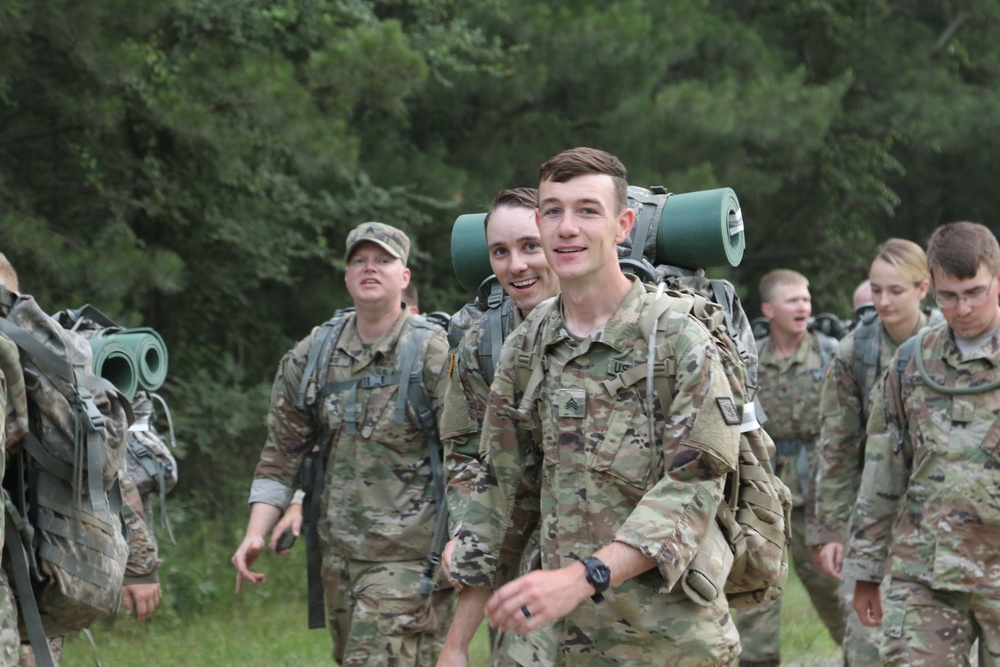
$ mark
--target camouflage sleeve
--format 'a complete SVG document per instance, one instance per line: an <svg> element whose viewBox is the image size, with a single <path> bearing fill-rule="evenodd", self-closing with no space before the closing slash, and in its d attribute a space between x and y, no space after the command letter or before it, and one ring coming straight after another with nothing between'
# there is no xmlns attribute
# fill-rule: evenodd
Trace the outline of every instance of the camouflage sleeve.
<svg viewBox="0 0 1000 667"><path fill-rule="evenodd" d="M6 397L4 402L6 410L5 429L6 441L11 444L19 442L28 432L28 411L25 385L19 350L16 344L6 335L0 334L0 371L2 371L6 386Z"/></svg>
<svg viewBox="0 0 1000 667"><path fill-rule="evenodd" d="M485 416L486 406L489 396L489 387L480 371L476 351L478 347L478 327L473 327L466 332L452 356L448 373L445 405L442 415L441 435L444 441L448 475L448 499L453 535L461 523L461 514L465 512L463 505L471 490L472 484L480 468L482 457L479 451L480 433Z"/></svg>
<svg viewBox="0 0 1000 667"><path fill-rule="evenodd" d="M284 509L289 503L297 481L296 476L303 457L313 446L317 434L313 419L308 409L298 409L295 405L311 341L317 330L298 344L281 359L273 384L267 421L267 437L256 468L248 503L263 502Z"/></svg>
<svg viewBox="0 0 1000 667"><path fill-rule="evenodd" d="M142 583L152 583L158 581L157 571L163 562L158 556L158 546L151 524L147 519L147 507L134 482L127 475L121 482L123 499L122 516L126 524L129 552L124 581L126 585Z"/></svg>
<svg viewBox="0 0 1000 667"><path fill-rule="evenodd" d="M862 393L854 376L853 368L854 350L851 339L844 339L822 387L820 403L821 431L817 446L818 469L816 483L815 520L811 526L807 540L808 544L823 544L831 542L845 543L852 510L858 494L866 438L862 421Z"/></svg>
<svg viewBox="0 0 1000 667"><path fill-rule="evenodd" d="M910 472L908 459L896 451L904 432L905 417L900 398L899 373L887 372L877 387L867 428L867 442L864 466L859 494L854 508L843 568L843 577L876 582L881 581L892 538L892 527L896 517L898 506L908 486ZM895 354L889 368L895 368L897 358Z"/></svg>
<svg viewBox="0 0 1000 667"><path fill-rule="evenodd" d="M644 496L616 533L615 540L631 545L655 561L664 582L660 592L669 592L700 548L714 521L723 492L726 475L735 469L738 458L741 420L735 409L731 387L713 342L700 324L691 319L680 328L675 348L677 373L668 415L657 416L662 428L663 476Z"/></svg>
<svg viewBox="0 0 1000 667"><path fill-rule="evenodd" d="M483 588L496 588L517 574L511 567L521 554L539 519L540 455L532 434L537 425L517 421L512 408L521 399L511 373L513 356L517 351L519 342L515 333L505 343L496 377L491 392L483 428L482 445L485 449L486 457L476 477L466 504L458 544L452 558L452 577L461 584Z"/></svg>

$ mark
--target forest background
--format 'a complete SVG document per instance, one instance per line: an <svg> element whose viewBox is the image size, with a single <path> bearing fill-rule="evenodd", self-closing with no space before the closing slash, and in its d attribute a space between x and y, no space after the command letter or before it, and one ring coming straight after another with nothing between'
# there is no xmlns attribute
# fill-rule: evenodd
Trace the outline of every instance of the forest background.
<svg viewBox="0 0 1000 667"><path fill-rule="evenodd" d="M736 284L751 315L758 314L757 279L774 266L794 268L810 277L815 310L850 315L850 296L879 241L895 235L923 243L936 224L964 218L995 226L1000 168L1000 3L990 0L644 0L540 2L529 0L0 0L0 247L19 270L22 287L50 312L91 303L125 326L155 326L170 347L170 375L164 389L181 445L181 479L170 506L181 546L166 548L168 602L178 614L229 594L233 574L226 561L242 535L250 477L262 443L269 387L280 355L349 300L343 285L343 243L348 229L365 220L382 220L408 230L415 246L411 262L424 310L454 311L471 297L456 281L450 259L450 225L462 213L480 212L502 187L536 184L538 164L566 147L591 144L621 156L633 185L664 185L675 194L731 186L740 199L747 230L747 250L739 268L710 267Z"/></svg>

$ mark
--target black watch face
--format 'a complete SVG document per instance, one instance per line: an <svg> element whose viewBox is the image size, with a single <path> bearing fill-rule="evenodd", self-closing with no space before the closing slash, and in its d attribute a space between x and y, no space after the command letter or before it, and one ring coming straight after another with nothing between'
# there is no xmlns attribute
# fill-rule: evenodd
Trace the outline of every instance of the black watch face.
<svg viewBox="0 0 1000 667"><path fill-rule="evenodd" d="M591 576L594 585L605 585L609 583L610 579L610 569L604 564L593 567L591 571Z"/></svg>

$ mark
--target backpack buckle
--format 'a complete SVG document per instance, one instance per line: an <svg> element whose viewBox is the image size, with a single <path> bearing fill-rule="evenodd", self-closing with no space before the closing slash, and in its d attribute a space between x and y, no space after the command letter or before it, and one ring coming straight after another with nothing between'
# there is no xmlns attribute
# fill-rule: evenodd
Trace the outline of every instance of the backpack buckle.
<svg viewBox="0 0 1000 667"><path fill-rule="evenodd" d="M83 408L82 414L85 418L89 430L102 430L105 425L105 420L104 416L99 410L93 397L87 390L80 388L79 393Z"/></svg>

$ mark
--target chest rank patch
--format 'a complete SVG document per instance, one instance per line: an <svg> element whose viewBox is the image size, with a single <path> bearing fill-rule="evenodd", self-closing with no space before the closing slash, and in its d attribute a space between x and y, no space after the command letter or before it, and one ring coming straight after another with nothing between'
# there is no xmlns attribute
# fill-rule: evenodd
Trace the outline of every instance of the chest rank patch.
<svg viewBox="0 0 1000 667"><path fill-rule="evenodd" d="M728 425L741 425L742 419L733 401L730 397L719 397L715 400L725 423Z"/></svg>
<svg viewBox="0 0 1000 667"><path fill-rule="evenodd" d="M584 418L586 415L586 391L582 389L559 389L556 395L558 414L559 418Z"/></svg>
<svg viewBox="0 0 1000 667"><path fill-rule="evenodd" d="M954 423L968 423L974 420L975 405L973 401L966 399L955 398L953 401L951 418Z"/></svg>

